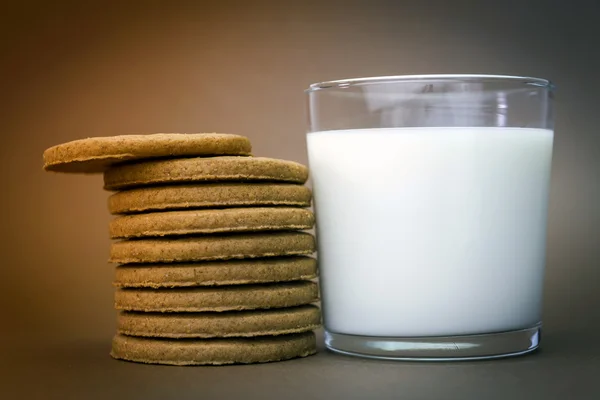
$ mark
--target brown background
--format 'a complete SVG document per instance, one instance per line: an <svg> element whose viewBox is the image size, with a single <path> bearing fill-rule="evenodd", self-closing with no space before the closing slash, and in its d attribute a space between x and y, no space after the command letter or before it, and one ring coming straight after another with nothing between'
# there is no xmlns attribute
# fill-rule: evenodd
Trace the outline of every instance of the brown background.
<svg viewBox="0 0 600 400"><path fill-rule="evenodd" d="M600 174L599 49L600 39L599 8L591 1L364 1L182 2L17 2L3 4L0 25L0 104L2 187L0 198L2 214L1 303L3 307L3 338L35 338L39 343L74 340L108 344L115 327L111 283L114 268L106 263L108 252L106 197L100 177L51 174L41 171L43 149L76 138L132 133L218 131L244 134L252 139L255 154L306 162L304 90L311 82L363 76L424 73L481 73L531 75L548 78L558 84L555 151L550 206L545 307L546 334L579 332L576 340L584 341L598 324L600 262Z"/></svg>

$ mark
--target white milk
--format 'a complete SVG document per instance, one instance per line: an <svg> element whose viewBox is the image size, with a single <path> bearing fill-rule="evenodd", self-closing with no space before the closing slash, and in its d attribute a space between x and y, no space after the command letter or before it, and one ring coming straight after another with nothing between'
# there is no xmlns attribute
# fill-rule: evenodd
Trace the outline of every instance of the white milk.
<svg viewBox="0 0 600 400"><path fill-rule="evenodd" d="M331 332L359 335L401 337L472 334L507 331L531 327L540 321L545 254L547 204L553 136L550 130L523 128L493 128L395 128L316 132L307 134L308 152L314 191L322 302L326 329Z"/></svg>

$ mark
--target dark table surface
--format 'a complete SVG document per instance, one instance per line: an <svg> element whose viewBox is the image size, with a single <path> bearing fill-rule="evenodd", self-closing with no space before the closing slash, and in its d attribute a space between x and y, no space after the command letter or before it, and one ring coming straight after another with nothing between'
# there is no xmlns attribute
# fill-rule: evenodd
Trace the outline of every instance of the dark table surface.
<svg viewBox="0 0 600 400"><path fill-rule="evenodd" d="M110 340L95 342L77 341L27 344L17 341L6 341L3 359L1 399L197 399L398 399L600 399L600 344L592 332L582 335L575 332L555 333L549 332L543 337L542 348L536 352L525 356L488 361L458 362L401 362L369 360L334 354L321 348L319 354L307 358L268 364L209 367L181 367L146 365L114 360L108 356ZM322 335L319 331L318 339L322 344Z"/></svg>

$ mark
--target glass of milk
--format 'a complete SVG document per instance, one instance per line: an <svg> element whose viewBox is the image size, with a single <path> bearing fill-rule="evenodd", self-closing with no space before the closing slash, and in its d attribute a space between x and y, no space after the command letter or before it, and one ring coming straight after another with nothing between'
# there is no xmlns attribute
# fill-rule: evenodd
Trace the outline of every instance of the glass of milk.
<svg viewBox="0 0 600 400"><path fill-rule="evenodd" d="M553 140L553 85L547 80L525 77L486 75L427 75L365 78L316 83L308 88L309 130L307 142L317 224L318 255L326 347L344 354L386 359L451 360L503 357L528 353L538 348L540 341L547 210Z"/></svg>

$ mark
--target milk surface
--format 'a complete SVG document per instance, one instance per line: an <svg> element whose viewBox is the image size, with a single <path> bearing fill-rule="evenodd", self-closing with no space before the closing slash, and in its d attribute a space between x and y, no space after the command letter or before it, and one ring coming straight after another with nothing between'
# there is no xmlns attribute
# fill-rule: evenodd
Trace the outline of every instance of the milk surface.
<svg viewBox="0 0 600 400"><path fill-rule="evenodd" d="M316 215L321 292L325 326L329 332L359 335L403 337L476 334L507 331L530 327L541 321L542 291L545 257L547 202L553 137L552 130L526 128L391 128L329 131L308 133L307 140Z"/></svg>

